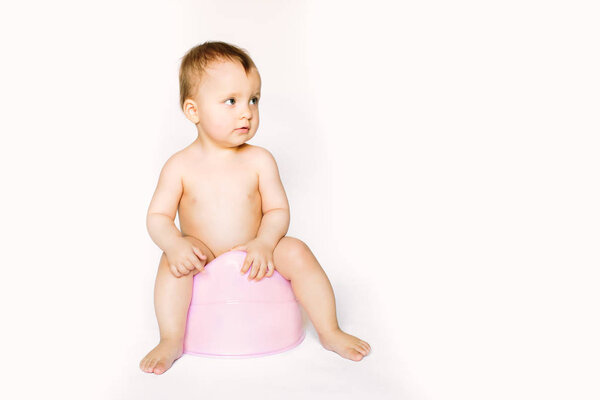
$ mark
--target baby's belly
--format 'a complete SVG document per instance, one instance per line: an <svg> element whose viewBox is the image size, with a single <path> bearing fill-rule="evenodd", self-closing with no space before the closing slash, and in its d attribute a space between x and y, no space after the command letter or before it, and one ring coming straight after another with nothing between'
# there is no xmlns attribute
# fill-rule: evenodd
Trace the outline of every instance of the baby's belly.
<svg viewBox="0 0 600 400"><path fill-rule="evenodd" d="M201 204L197 201L181 201L179 208L179 221L182 234L194 236L202 241L213 253L217 257L235 246L246 243L256 237L262 217L260 195L253 199L244 199L247 201L221 201L208 204Z"/></svg>

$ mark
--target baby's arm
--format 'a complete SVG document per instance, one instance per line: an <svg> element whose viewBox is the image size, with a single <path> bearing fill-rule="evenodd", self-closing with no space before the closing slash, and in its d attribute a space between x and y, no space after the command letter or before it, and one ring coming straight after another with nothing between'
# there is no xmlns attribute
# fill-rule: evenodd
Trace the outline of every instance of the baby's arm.
<svg viewBox="0 0 600 400"><path fill-rule="evenodd" d="M177 228L174 223L175 218L179 202L183 193L182 176L182 165L176 154L167 160L160 173L159 180L148 210L146 222L148 231L154 243L165 252L167 248L171 247L178 239L182 238L181 232Z"/></svg>
<svg viewBox="0 0 600 400"><path fill-rule="evenodd" d="M247 252L241 271L245 273L252 267L247 279L261 280L265 275L269 278L273 274L275 267L273 263L273 252L281 238L286 234L290 221L288 200L281 182L276 162L270 152L263 148L256 146L254 150L259 184L259 190L262 200L262 217L256 238L245 244L237 246L231 250L242 250Z"/></svg>
<svg viewBox="0 0 600 400"><path fill-rule="evenodd" d="M206 257L199 249L183 238L181 233L174 224L177 208L183 192L182 176L183 167L180 159L176 153L165 164L160 174L159 181L148 210L147 217L147 229L152 239L165 253L169 262L171 272L177 277L184 275L195 269L201 270Z"/></svg>
<svg viewBox="0 0 600 400"><path fill-rule="evenodd" d="M281 238L286 234L289 227L290 217L288 200L280 178L277 165L275 159L267 149L257 148L259 155L257 159L257 167L259 179L259 189L262 200L262 209L263 217L258 232L257 237L267 243L274 249Z"/></svg>

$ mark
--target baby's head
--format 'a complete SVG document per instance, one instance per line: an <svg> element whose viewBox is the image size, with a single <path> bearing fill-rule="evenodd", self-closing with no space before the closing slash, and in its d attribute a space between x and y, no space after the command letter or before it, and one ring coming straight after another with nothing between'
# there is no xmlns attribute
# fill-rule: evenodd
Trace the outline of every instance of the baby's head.
<svg viewBox="0 0 600 400"><path fill-rule="evenodd" d="M261 79L255 64L245 51L235 46L222 42L207 42L189 50L182 60L179 74L180 90L180 105L187 118L197 126L199 137L203 140L209 140L221 146L230 147L238 146L253 137L257 130L259 121L258 108L258 100L260 96ZM246 126L247 130L239 129Z"/></svg>

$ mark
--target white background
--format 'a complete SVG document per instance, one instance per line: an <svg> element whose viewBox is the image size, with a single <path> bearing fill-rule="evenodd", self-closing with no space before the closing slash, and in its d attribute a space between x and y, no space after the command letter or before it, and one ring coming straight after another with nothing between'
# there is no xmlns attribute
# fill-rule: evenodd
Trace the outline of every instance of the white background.
<svg viewBox="0 0 600 400"><path fill-rule="evenodd" d="M2 277L0 281L2 398L133 399L201 398L290 399L599 399L599 207L600 16L592 1L415 1L411 2L273 1L58 1L2 2L0 9L0 124ZM145 215L162 166L168 157L195 139L195 129L179 110L177 70L186 50L207 40L225 40L247 49L262 73L261 127L251 143L268 148L276 157L293 213L288 234L306 241L318 258L334 285L341 327L370 342L374 352L359 364L322 349L311 325L305 343L288 353L256 359L222 360L184 356L162 377L140 372L138 362L159 340L152 299L155 274L161 252L146 233Z"/></svg>

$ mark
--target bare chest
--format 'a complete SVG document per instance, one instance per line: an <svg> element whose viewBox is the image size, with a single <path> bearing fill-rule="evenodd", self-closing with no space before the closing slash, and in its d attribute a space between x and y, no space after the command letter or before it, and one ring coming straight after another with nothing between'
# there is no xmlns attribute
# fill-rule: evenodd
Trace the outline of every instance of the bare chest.
<svg viewBox="0 0 600 400"><path fill-rule="evenodd" d="M253 200L259 194L258 187L258 176L254 170L246 168L236 168L218 169L200 168L192 170L184 177L183 182L184 191L180 202L180 206L192 207L198 210L215 210L226 207L231 207L236 205L241 206Z"/></svg>
<svg viewBox="0 0 600 400"><path fill-rule="evenodd" d="M252 164L242 159L233 163L210 165L206 163L190 163L183 178L183 193L178 207L180 227L183 234L195 236L204 242L216 255L234 246L254 238L258 230L262 216L262 201L259 189L258 174Z"/></svg>

